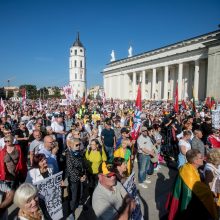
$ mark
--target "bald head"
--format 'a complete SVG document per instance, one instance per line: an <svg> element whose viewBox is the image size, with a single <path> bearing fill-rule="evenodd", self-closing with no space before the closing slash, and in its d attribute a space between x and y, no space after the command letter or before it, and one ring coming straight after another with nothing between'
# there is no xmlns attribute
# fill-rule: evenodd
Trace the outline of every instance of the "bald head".
<svg viewBox="0 0 220 220"><path fill-rule="evenodd" d="M44 137L44 146L47 150L51 151L53 147L54 141L52 137L48 135Z"/></svg>

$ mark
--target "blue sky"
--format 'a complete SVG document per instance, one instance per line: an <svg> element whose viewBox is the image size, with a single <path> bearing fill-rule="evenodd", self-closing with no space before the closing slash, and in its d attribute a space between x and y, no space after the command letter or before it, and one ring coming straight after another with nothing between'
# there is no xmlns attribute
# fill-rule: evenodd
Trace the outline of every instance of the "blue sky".
<svg viewBox="0 0 220 220"><path fill-rule="evenodd" d="M86 48L87 66L87 75L88 87L93 85L102 84L102 77L101 72L110 59L111 50L115 49L116 59L126 58L130 43L133 48L133 55L173 43L202 34L217 30L220 23L220 1L216 0L128 0L12 0L0 0L0 86L7 86L7 79L11 79L10 85L30 84L34 84L38 87L55 85L60 86L68 84L69 74L69 49L75 40L77 31L80 31L80 39Z"/></svg>

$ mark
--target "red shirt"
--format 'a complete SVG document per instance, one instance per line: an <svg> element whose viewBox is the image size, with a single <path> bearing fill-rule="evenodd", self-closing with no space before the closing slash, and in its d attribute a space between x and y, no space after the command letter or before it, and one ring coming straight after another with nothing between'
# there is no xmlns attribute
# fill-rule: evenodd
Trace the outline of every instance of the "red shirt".
<svg viewBox="0 0 220 220"><path fill-rule="evenodd" d="M15 148L18 150L19 154L19 158L18 162L16 166L15 173L15 177L17 177L23 180L25 180L27 173L27 166L25 162L23 156L23 152L22 154L21 149L19 145L15 145ZM6 180L5 177L6 173L5 168L4 158L6 154L6 147L5 147L1 150L0 151L0 180L2 181Z"/></svg>

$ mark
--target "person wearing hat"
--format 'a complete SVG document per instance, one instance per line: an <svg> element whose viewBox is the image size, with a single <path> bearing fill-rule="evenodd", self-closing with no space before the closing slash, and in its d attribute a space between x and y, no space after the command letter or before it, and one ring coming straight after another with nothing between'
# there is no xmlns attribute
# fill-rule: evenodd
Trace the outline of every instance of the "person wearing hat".
<svg viewBox="0 0 220 220"><path fill-rule="evenodd" d="M116 175L113 171L114 168L113 165L106 162L104 162L100 165L99 169L99 173L98 176L99 180L98 184L93 194L92 202L92 206L97 218L100 220L109 220L116 219L120 220L125 219L129 219L130 216L135 207L135 201L129 197L126 191L122 185L121 184L121 183L116 180Z"/></svg>
<svg viewBox="0 0 220 220"><path fill-rule="evenodd" d="M148 135L148 128L143 126L141 129L142 134L138 137L137 141L138 151L137 157L138 161L138 177L139 185L144 188L148 188L146 184L144 183L149 183L152 181L148 180L147 179L147 171L149 167L150 163L151 157L154 157L153 144L149 136Z"/></svg>

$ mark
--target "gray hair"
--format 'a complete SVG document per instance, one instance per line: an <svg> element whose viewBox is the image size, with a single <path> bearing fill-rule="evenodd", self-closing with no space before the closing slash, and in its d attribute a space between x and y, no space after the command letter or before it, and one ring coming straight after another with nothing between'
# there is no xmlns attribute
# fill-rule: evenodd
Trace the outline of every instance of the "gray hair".
<svg viewBox="0 0 220 220"><path fill-rule="evenodd" d="M46 126L46 129L47 131L52 129L52 127L50 126Z"/></svg>
<svg viewBox="0 0 220 220"><path fill-rule="evenodd" d="M11 135L8 136L7 137L6 135L5 140L10 140L13 145L14 137Z"/></svg>
<svg viewBox="0 0 220 220"><path fill-rule="evenodd" d="M36 187L29 183L24 183L20 185L16 191L14 197L14 203L17 207L21 208L25 207L24 206L30 198L34 197L37 193L37 191Z"/></svg>
<svg viewBox="0 0 220 220"><path fill-rule="evenodd" d="M80 139L78 138L70 138L69 140L69 144L80 143Z"/></svg>

